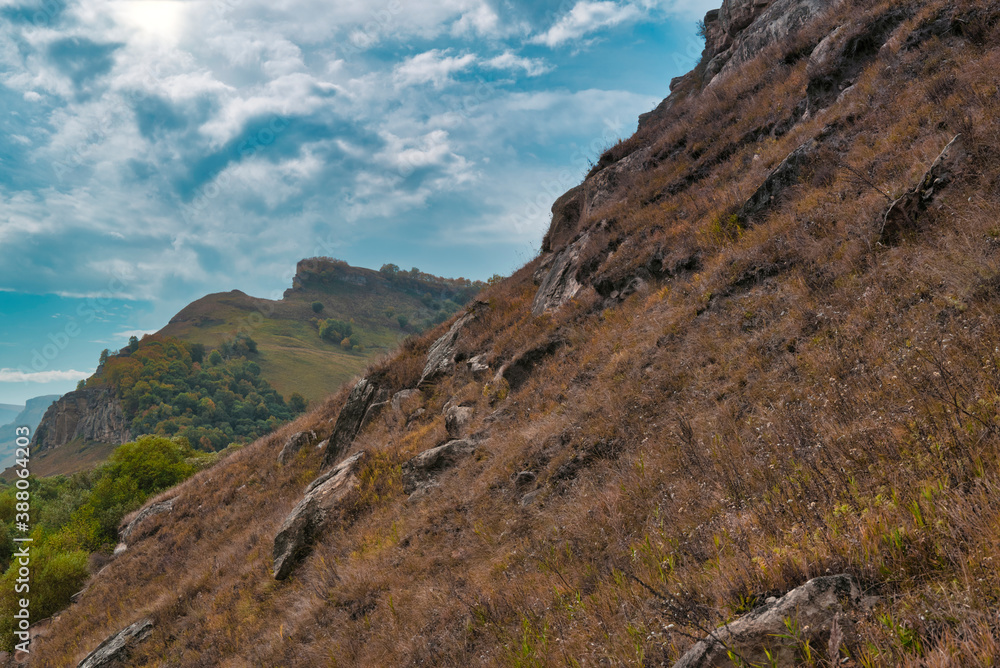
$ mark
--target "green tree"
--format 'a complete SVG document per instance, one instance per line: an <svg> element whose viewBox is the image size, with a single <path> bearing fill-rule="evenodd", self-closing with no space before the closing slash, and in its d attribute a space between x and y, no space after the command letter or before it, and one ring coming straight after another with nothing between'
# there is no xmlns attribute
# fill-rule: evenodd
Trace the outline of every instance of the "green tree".
<svg viewBox="0 0 1000 668"><path fill-rule="evenodd" d="M301 414L306 410L308 402L305 399L299 392L293 392L288 401L289 410L294 414Z"/></svg>
<svg viewBox="0 0 1000 668"><path fill-rule="evenodd" d="M132 335L129 339L128 348L130 353L135 353L139 348L139 340L136 335Z"/></svg>
<svg viewBox="0 0 1000 668"><path fill-rule="evenodd" d="M316 313L320 313L324 309L324 305L318 301L314 301L311 306L312 310Z"/></svg>
<svg viewBox="0 0 1000 668"><path fill-rule="evenodd" d="M213 366L217 366L223 363L223 358L219 350L213 350L209 356L209 363Z"/></svg>
<svg viewBox="0 0 1000 668"><path fill-rule="evenodd" d="M409 323L409 319L404 315L397 316L397 321L399 325L400 329L404 329L405 330Z"/></svg>

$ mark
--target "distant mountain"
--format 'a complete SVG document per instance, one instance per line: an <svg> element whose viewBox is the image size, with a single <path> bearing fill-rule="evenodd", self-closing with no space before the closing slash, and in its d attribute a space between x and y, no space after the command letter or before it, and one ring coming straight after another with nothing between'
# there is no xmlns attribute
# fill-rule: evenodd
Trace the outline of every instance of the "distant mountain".
<svg viewBox="0 0 1000 668"><path fill-rule="evenodd" d="M24 405L6 404L0 404L0 423L6 424L14 420L25 407Z"/></svg>
<svg viewBox="0 0 1000 668"><path fill-rule="evenodd" d="M65 474L92 467L104 460L115 446L149 432L187 436L194 446L217 450L232 442L251 440L303 409L291 409L292 404L317 403L364 370L372 359L392 351L403 338L444 321L475 295L484 284L463 279L449 279L387 265L378 271L351 266L339 260L321 257L299 261L293 283L280 300L257 299L237 290L207 295L184 308L153 336L134 342L135 350L104 351L98 370L81 388L64 396L47 412L35 432L38 454L34 464L38 476ZM243 357L252 362L252 374L236 367L225 372L251 381L254 387L246 387L233 380L236 395L221 401L212 388L222 380L201 375L221 372ZM159 372L142 371L153 346L167 346L179 339L184 349L167 354ZM191 397L211 400L211 407L186 407ZM270 397L272 387L281 397Z"/></svg>
<svg viewBox="0 0 1000 668"><path fill-rule="evenodd" d="M279 301L259 299L237 291L207 295L184 308L158 333L214 349L234 340L239 333L247 334L259 344L261 375L287 399L296 391L312 403L321 400L363 370L371 359L391 351L403 338L444 321L479 291L483 284L462 279L446 279L415 270L404 271L391 264L379 271L351 266L339 260L321 257L299 261L292 286ZM348 337L332 336L321 328L324 323L342 322L352 330ZM345 337L358 344L346 347Z"/></svg>
<svg viewBox="0 0 1000 668"><path fill-rule="evenodd" d="M0 470L5 469L13 464L15 458L16 438L15 429L19 426L28 426L33 434L46 411L53 402L59 399L60 395L46 395L29 399L24 407L10 419L8 423L0 427Z"/></svg>

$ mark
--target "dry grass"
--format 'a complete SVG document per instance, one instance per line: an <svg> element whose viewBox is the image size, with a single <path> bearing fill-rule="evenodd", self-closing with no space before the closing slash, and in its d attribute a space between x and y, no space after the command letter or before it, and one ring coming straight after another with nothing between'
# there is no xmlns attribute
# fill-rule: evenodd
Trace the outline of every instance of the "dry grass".
<svg viewBox="0 0 1000 668"><path fill-rule="evenodd" d="M427 412L407 423L376 422L355 444L378 452L349 508L288 582L272 581L270 551L274 533L319 466L321 454L309 449L284 468L273 461L285 436L306 427L328 434L347 389L284 430L245 448L180 486L174 512L148 520L156 530L111 564L36 650L38 666L69 666L112 632L148 613L158 624L135 665L233 666L542 665L660 665L674 660L705 630L819 574L852 572L880 602L858 625L849 666L991 665L998 652L1000 489L1000 229L997 71L1000 60L993 10L968 1L948 5L967 22L965 37L945 37L903 51L904 36L946 6L930 0L913 4L900 41L871 61L842 102L786 128L782 124L805 94L805 61L763 55L721 85L675 106L668 119L612 156L648 142L663 154L658 165L622 186L623 200L594 215L614 222L591 246L595 278L623 278L653 255L699 257L699 267L651 285L618 304L587 290L555 314L531 317L534 261L480 296L489 306L461 340L463 354L486 354L493 368L556 335L568 342L507 397L461 366L415 401ZM901 244L890 248L876 243L885 197L853 176L855 171L894 196L911 186L950 138L961 131L970 155L969 166ZM397 482L401 461L446 439L441 410L453 396L475 406L473 429L490 437L478 454L444 475L436 492L409 502ZM746 230L718 227L785 155L829 124L836 126L814 168L765 218ZM427 347L442 327L376 367L398 390L416 383ZM891 3L849 3L802 41L816 40L845 16L878 17ZM536 484L518 489L513 479L524 469L537 473ZM519 501L535 485L542 490L533 505Z"/></svg>

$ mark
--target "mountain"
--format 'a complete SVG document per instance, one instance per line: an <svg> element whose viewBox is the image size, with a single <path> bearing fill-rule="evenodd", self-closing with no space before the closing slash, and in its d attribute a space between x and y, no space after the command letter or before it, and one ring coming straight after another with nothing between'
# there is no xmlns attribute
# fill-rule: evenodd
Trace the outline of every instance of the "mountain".
<svg viewBox="0 0 1000 668"><path fill-rule="evenodd" d="M307 402L316 403L362 371L373 358L390 352L406 336L444 320L479 291L481 284L463 279L448 279L387 265L380 271L354 267L333 258L313 258L299 261L292 285L280 300L257 299L238 291L208 295L183 308L159 333L135 342L136 350L105 351L97 372L79 389L62 397L47 411L32 439L36 449L32 470L38 476L65 474L91 468L104 460L114 447L148 432L184 436L200 449L217 451L234 442L245 442L290 417L283 404L296 393ZM237 396L223 401L213 394L217 389L194 377L210 366L206 358L217 349L227 361L215 370L225 372ZM219 405L212 409L179 408L190 391ZM253 363L248 374L241 368L226 369L230 359L243 356ZM235 415L252 394L254 406L247 409L252 415ZM190 421L161 414L165 410L192 414ZM142 357L146 372L123 367ZM186 370L178 377L167 366L178 363ZM241 390L235 386L244 377L255 385ZM160 350L174 339L184 345ZM140 394L133 387L141 380L147 383ZM282 398L267 399L272 387ZM155 417L142 417L157 405Z"/></svg>
<svg viewBox="0 0 1000 668"><path fill-rule="evenodd" d="M408 335L444 320L475 294L481 286L470 281L446 279L415 271L407 272L390 265L379 271L355 267L331 258L310 258L298 262L292 286L278 301L253 298L239 291L207 295L184 308L158 333L214 349L240 332L250 335L258 344L262 375L286 398L296 391L312 402L321 400L364 369L370 360L393 349ZM362 350L345 350L341 343L343 337L332 339L321 338L316 321L334 319L350 323ZM319 311L314 310L314 304L322 305Z"/></svg>
<svg viewBox="0 0 1000 668"><path fill-rule="evenodd" d="M46 410L55 400L59 399L59 395L47 395L29 399L23 407L10 419L9 423L0 427L0 470L5 469L14 463L16 447L16 438L15 429L20 426L27 426L33 435Z"/></svg>
<svg viewBox="0 0 1000 668"><path fill-rule="evenodd" d="M1000 5L977 2L840 0L729 0L705 18L703 59L640 124L636 134L605 151L583 183L557 200L541 255L487 289L452 320L408 342L310 412L163 493L130 519L118 554L36 641L31 658L39 666L74 666L96 648L129 647L131 664L311 666L801 665L887 666L988 665L1000 645L997 621L1000 491L1000 140Z"/></svg>
<svg viewBox="0 0 1000 668"><path fill-rule="evenodd" d="M24 405L4 404L0 404L0 423L6 424L14 420L25 407Z"/></svg>

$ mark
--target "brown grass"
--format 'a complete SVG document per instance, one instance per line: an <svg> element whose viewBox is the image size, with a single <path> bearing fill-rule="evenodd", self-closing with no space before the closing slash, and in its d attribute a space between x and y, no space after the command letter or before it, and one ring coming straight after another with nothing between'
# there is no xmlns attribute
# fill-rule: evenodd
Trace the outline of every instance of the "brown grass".
<svg viewBox="0 0 1000 668"><path fill-rule="evenodd" d="M232 666L545 665L660 665L677 659L703 631L819 574L852 572L880 602L858 625L849 666L989 665L998 652L1000 489L1000 265L1000 182L997 23L982 4L961 1L948 6L968 19L970 36L935 39L909 51L889 47L867 66L848 98L811 118L774 133L805 93L805 63L764 54L721 85L675 105L670 117L638 140L664 152L659 164L621 187L622 200L593 215L615 221L591 248L598 278L626 276L653 254L700 257L700 266L613 303L588 289L555 314L531 317L534 261L480 296L489 306L461 340L463 354L486 354L493 368L556 335L568 341L508 397L461 366L420 396L425 413L409 422L375 422L354 445L377 453L356 496L289 582L272 581L270 551L274 532L318 470L321 454L309 448L285 468L274 462L284 437L305 427L329 434L347 388L312 413L181 484L174 512L148 520L156 530L110 565L37 647L38 666L70 666L108 635L145 614L157 621L152 639L140 647L136 665ZM949 139L964 134L970 165L899 246L881 247L876 239L885 197L853 176L856 171L895 197L913 184ZM475 405L473 429L489 435L479 453L444 475L436 492L409 502L400 490L398 467L407 457L446 440L441 410L452 396ZM818 165L765 218L746 230L718 227L786 154L829 124L837 124ZM398 390L416 384L427 347L443 326L377 366ZM849 3L801 40L816 40L847 17L877 16L890 2ZM521 470L536 472L540 496L527 506L513 480ZM904 36L946 5L926 0L900 28Z"/></svg>

